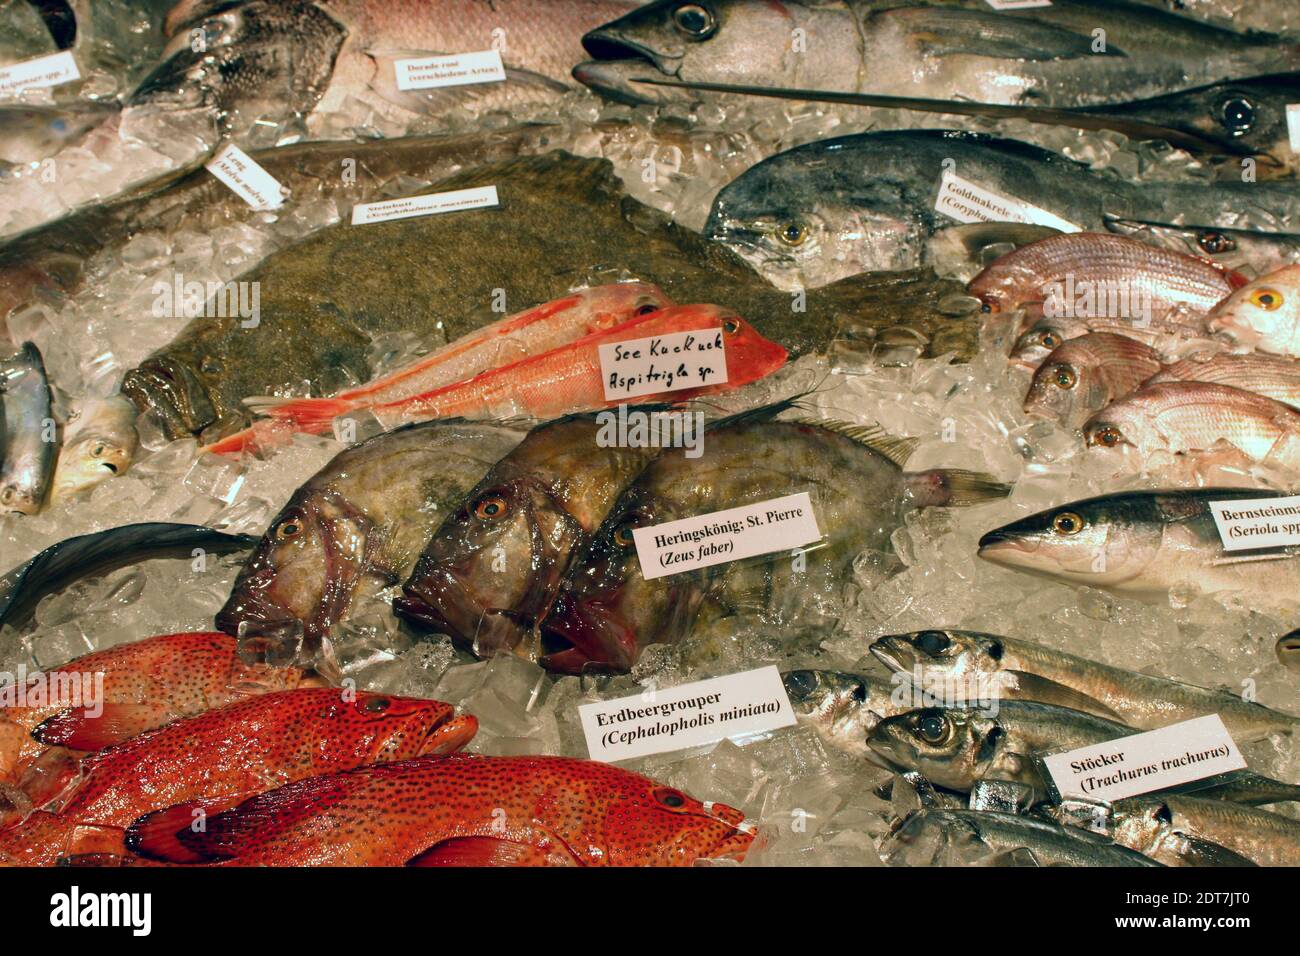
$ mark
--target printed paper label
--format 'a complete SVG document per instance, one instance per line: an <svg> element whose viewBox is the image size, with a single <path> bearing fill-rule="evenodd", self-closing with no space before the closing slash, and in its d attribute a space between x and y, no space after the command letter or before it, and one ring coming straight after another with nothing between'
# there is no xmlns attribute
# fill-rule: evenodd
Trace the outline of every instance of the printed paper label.
<svg viewBox="0 0 1300 956"><path fill-rule="evenodd" d="M1225 551L1236 551L1300 545L1300 496L1222 501L1211 501L1209 505Z"/></svg>
<svg viewBox="0 0 1300 956"><path fill-rule="evenodd" d="M619 401L640 396L725 383L728 379L722 329L718 328L668 334L599 345L598 350L606 400Z"/></svg>
<svg viewBox="0 0 1300 956"><path fill-rule="evenodd" d="M710 744L724 739L752 735L794 725L796 719L776 665L612 700L580 705L579 712L591 760L613 762Z"/></svg>
<svg viewBox="0 0 1300 956"><path fill-rule="evenodd" d="M408 90L467 85L489 82L500 82L507 79L499 50L493 49L487 51L399 60L395 61L396 84L399 90Z"/></svg>
<svg viewBox="0 0 1300 956"><path fill-rule="evenodd" d="M283 192L281 184L234 143L227 143L206 166L209 171L255 209L277 209L283 202Z"/></svg>
<svg viewBox="0 0 1300 956"><path fill-rule="evenodd" d="M1051 6L1051 0L986 0L989 6L996 10L1014 10L1043 7Z"/></svg>
<svg viewBox="0 0 1300 956"><path fill-rule="evenodd" d="M805 492L753 504L633 530L633 537L643 578L651 579L746 558L793 549L818 540L821 536L809 495Z"/></svg>
<svg viewBox="0 0 1300 956"><path fill-rule="evenodd" d="M417 217L447 212L499 206L497 188L493 185L399 199L360 204L353 207L351 223L355 225Z"/></svg>
<svg viewBox="0 0 1300 956"><path fill-rule="evenodd" d="M77 80L81 77L76 61L71 51L66 50L58 53L50 54L0 68L0 94L14 93L25 89L53 87Z"/></svg>
<svg viewBox="0 0 1300 956"><path fill-rule="evenodd" d="M963 223L996 222L1012 222L1044 225L1066 232L1079 232L1082 228L1047 211L1013 197L1003 196L962 178L951 171L945 171L941 181L935 210Z"/></svg>
<svg viewBox="0 0 1300 956"><path fill-rule="evenodd" d="M1108 802L1174 787L1228 772L1244 769L1247 765L1218 714L1178 723L1162 728L1049 756L1043 760L1060 799L1082 798Z"/></svg>
<svg viewBox="0 0 1300 956"><path fill-rule="evenodd" d="M1300 153L1300 104L1288 104L1286 107L1286 115L1289 134L1290 147L1293 152Z"/></svg>

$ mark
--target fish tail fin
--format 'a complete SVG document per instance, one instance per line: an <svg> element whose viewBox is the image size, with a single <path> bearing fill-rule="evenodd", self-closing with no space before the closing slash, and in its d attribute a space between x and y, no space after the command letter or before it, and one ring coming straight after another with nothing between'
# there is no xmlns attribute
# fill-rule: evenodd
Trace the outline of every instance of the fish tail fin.
<svg viewBox="0 0 1300 956"><path fill-rule="evenodd" d="M250 449L254 443L256 435L252 429L248 428L230 435L204 447L201 451L219 455L237 455Z"/></svg>
<svg viewBox="0 0 1300 956"><path fill-rule="evenodd" d="M912 500L918 507L967 507L1002 498L1010 494L1011 486L986 473L960 469L931 469L926 471L906 473L905 480Z"/></svg>
<svg viewBox="0 0 1300 956"><path fill-rule="evenodd" d="M258 415L291 422L302 430L313 430L320 425L320 431L326 430L335 417L357 407L357 402L343 398L304 398L288 399L271 396L257 396L244 399L244 404Z"/></svg>

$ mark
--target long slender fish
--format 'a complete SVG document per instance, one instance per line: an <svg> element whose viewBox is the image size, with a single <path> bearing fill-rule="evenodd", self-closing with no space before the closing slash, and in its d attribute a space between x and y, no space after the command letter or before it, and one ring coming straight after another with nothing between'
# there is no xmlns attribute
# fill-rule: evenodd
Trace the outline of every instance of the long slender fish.
<svg viewBox="0 0 1300 956"><path fill-rule="evenodd" d="M57 451L57 436L52 410L52 397L41 355L34 345L26 342L17 354L0 364L0 400L3 404L4 429L3 436L3 461L0 465L0 512L30 515L37 513L43 506L53 473Z"/></svg>
<svg viewBox="0 0 1300 956"><path fill-rule="evenodd" d="M910 674L919 671L924 678L954 679L977 675L1023 698L1078 708L1081 695L1106 709L1102 714L1143 730L1217 713L1237 741L1246 742L1278 732L1291 733L1300 723L1300 718L1271 709L1221 689L1212 689L1107 665L1033 642L984 633L951 629L930 629L878 638L871 646L872 655L897 673Z"/></svg>
<svg viewBox="0 0 1300 956"><path fill-rule="evenodd" d="M1237 593L1266 607L1291 606L1298 600L1295 585L1300 569L1300 556L1289 551L1256 553L1225 550L1209 506L1212 501L1228 502L1283 497L1281 492L1236 488L1179 490L1127 492L1084 499L1034 514L984 534L979 543L979 556L996 564L1063 580L1069 583L1119 591L1151 599L1165 599L1173 588L1187 588L1200 593Z"/></svg>
<svg viewBox="0 0 1300 956"><path fill-rule="evenodd" d="M896 682L870 675L821 670L794 670L782 673L783 684L798 720L813 727L821 738L837 749L857 757L867 757L872 753L867 745L870 732L883 718L904 712L910 705L897 696L898 686Z"/></svg>
<svg viewBox="0 0 1300 956"><path fill-rule="evenodd" d="M1135 238L1150 244L1209 259L1226 268L1261 275L1300 261L1300 232L1280 233L1222 227L1204 228L1173 225L1107 216L1104 223L1108 231Z"/></svg>
<svg viewBox="0 0 1300 956"><path fill-rule="evenodd" d="M1166 863L1185 863L1187 856L1178 852L1187 840L1220 846L1259 866L1300 866L1300 822L1271 812L1226 801L1202 799L1191 795L1146 796L1122 800L1112 806L1107 831L1120 844ZM1190 859L1193 864L1202 862L1201 855L1193 852Z"/></svg>

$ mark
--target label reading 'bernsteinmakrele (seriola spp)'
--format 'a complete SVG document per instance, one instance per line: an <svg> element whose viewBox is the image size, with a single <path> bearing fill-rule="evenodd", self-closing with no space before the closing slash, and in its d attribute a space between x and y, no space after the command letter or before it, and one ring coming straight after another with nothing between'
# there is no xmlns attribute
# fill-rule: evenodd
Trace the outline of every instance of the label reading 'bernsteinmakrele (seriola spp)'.
<svg viewBox="0 0 1300 956"><path fill-rule="evenodd" d="M667 334L600 345L598 351L606 400L619 401L640 396L720 384L728 381L723 332L718 328Z"/></svg>
<svg viewBox="0 0 1300 956"><path fill-rule="evenodd" d="M965 179L946 169L941 179L935 210L962 223L997 222L1011 222L1044 225L1066 232L1080 232L1080 227L1038 207L1013 197L1000 195Z"/></svg>
<svg viewBox="0 0 1300 956"><path fill-rule="evenodd" d="M821 536L809 495L805 492L743 506L632 530L642 577L651 579L746 558L794 549L818 540Z"/></svg>
<svg viewBox="0 0 1300 956"><path fill-rule="evenodd" d="M499 201L496 186L490 185L440 193L360 204L353 207L351 223L357 225L450 212L499 206Z"/></svg>
<svg viewBox="0 0 1300 956"><path fill-rule="evenodd" d="M254 208L266 210L278 208L283 202L283 189L279 181L233 143L227 143L206 166L206 169Z"/></svg>
<svg viewBox="0 0 1300 956"><path fill-rule="evenodd" d="M1300 496L1212 501L1209 505L1225 551L1237 551L1300 545Z"/></svg>
<svg viewBox="0 0 1300 956"><path fill-rule="evenodd" d="M1287 104L1286 109L1286 115L1289 135L1290 147L1293 152L1300 153L1300 104Z"/></svg>
<svg viewBox="0 0 1300 956"><path fill-rule="evenodd" d="M613 762L705 745L729 738L749 736L793 725L797 722L777 667L766 667L612 700L580 705L579 712L591 760Z"/></svg>
<svg viewBox="0 0 1300 956"><path fill-rule="evenodd" d="M80 72L72 52L67 50L31 59L0 68L0 94L14 93L26 89L53 87L80 79Z"/></svg>
<svg viewBox="0 0 1300 956"><path fill-rule="evenodd" d="M1174 787L1245 768L1247 764L1228 732L1221 718L1215 714L1049 756L1043 760L1060 799L1079 798L1109 802Z"/></svg>
<svg viewBox="0 0 1300 956"><path fill-rule="evenodd" d="M500 52L493 49L477 52L396 60L394 66L397 86L400 91L505 81L506 76Z"/></svg>

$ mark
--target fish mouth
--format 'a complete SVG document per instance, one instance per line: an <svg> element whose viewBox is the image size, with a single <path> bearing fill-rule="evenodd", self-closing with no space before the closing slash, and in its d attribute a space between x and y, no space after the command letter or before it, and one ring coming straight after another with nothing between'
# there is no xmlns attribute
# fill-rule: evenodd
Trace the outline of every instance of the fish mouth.
<svg viewBox="0 0 1300 956"><path fill-rule="evenodd" d="M547 669L563 673L578 674L586 672L589 664L602 665L623 672L629 670L637 655L637 635L611 611L606 601L584 600L561 592L542 624L543 654L539 661Z"/></svg>
<svg viewBox="0 0 1300 956"><path fill-rule="evenodd" d="M472 740L478 730L478 720L471 714L447 714L439 717L431 724L417 756L438 756L458 752Z"/></svg>
<svg viewBox="0 0 1300 956"><path fill-rule="evenodd" d="M622 62L635 61L644 66L652 66L661 73L670 76L676 76L680 68L682 57L661 54L649 47L623 37L605 28L599 28L586 33L581 40L584 50L596 61L611 62Z"/></svg>
<svg viewBox="0 0 1300 956"><path fill-rule="evenodd" d="M161 416L168 438L175 439L195 435L217 420L217 413L207 389L184 364L165 357L152 357L128 372L124 378L121 391L142 413L154 408Z"/></svg>
<svg viewBox="0 0 1300 956"><path fill-rule="evenodd" d="M625 59L621 60L600 60L586 61L573 68L571 74L575 80L605 98L630 105L657 105L672 102L684 102L690 99L683 90L632 82L652 72L653 64L643 59Z"/></svg>
<svg viewBox="0 0 1300 956"><path fill-rule="evenodd" d="M452 570L440 569L436 573L424 575L416 584L409 585L393 602L393 609L398 615L419 626L448 635L480 656L489 655L498 650L514 650L535 627L536 621L532 615L515 609L486 607L470 595L464 581Z"/></svg>
<svg viewBox="0 0 1300 956"><path fill-rule="evenodd" d="M901 673L907 670L907 666L904 661L905 649L911 648L902 637L894 635L888 635L877 639L869 648L869 652L892 672Z"/></svg>

